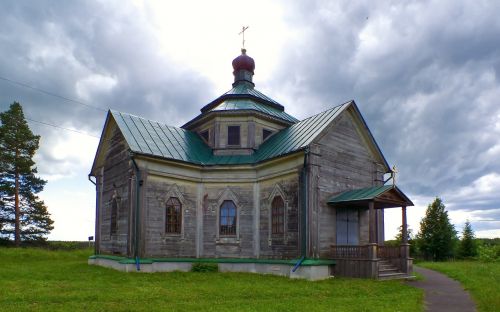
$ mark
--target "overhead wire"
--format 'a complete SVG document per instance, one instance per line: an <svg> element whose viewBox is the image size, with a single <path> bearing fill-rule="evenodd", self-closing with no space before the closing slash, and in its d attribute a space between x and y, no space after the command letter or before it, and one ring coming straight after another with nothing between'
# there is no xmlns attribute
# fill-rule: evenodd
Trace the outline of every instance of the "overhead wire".
<svg viewBox="0 0 500 312"><path fill-rule="evenodd" d="M7 82L45 94L51 96L67 101L77 104L82 105L88 108L96 109L97 110L106 112L107 110L87 103L69 98L37 87L35 87L26 83L21 82L1 76L0 75L0 80L3 80ZM56 125L50 123L37 120L30 118L25 117L26 120L48 126L72 132L77 133L99 139L100 137L81 131Z"/></svg>
<svg viewBox="0 0 500 312"><path fill-rule="evenodd" d="M40 92L45 94L51 96L81 105L98 110L103 111L107 111L106 109L76 100L63 96L57 94L37 87L32 86L28 84L10 79L5 77L0 76L0 80L3 80L13 84Z"/></svg>
<svg viewBox="0 0 500 312"><path fill-rule="evenodd" d="M75 129L67 128L60 126L52 124L45 122L40 121L25 117L26 120L34 122L48 126L60 129L77 133L95 138L99 139L100 137L92 135L88 133L80 131Z"/></svg>

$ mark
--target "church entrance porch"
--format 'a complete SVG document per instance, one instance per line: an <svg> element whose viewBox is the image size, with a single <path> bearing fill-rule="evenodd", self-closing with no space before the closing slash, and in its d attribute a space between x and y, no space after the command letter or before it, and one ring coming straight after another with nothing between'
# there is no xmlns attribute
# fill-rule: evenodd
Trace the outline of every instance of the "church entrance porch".
<svg viewBox="0 0 500 312"><path fill-rule="evenodd" d="M406 207L414 205L401 190L394 185L380 186L347 191L333 197L328 201L329 205L336 210L336 243L331 245L330 259L335 260L334 274L341 276L381 279L402 278L409 278L412 272L412 260L409 254L409 247L407 239ZM402 215L402 234L403 239L401 245L396 247L385 246L380 236L380 225L384 223L378 221L379 215L378 210L401 207ZM359 217L361 211L368 211L368 244L359 244L361 228Z"/></svg>

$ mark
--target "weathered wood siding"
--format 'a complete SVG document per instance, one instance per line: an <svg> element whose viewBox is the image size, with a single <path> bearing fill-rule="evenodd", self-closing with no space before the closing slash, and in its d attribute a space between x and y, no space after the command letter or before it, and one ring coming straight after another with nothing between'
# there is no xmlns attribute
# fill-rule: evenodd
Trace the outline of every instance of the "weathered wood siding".
<svg viewBox="0 0 500 312"><path fill-rule="evenodd" d="M217 258L257 258L290 259L297 258L299 254L299 230L298 173L292 174L259 182L255 180L239 183L194 182L187 179L172 178L149 173L142 189L144 193L143 228L141 242L144 246L142 257L194 257ZM232 200L237 208L237 233L233 236L220 236L218 223L220 207L225 200ZM166 202L169 197L178 197L182 205L182 230L180 234L165 234ZM278 236L270 235L270 208L273 197L280 195L285 202L286 213L285 234Z"/></svg>
<svg viewBox="0 0 500 312"><path fill-rule="evenodd" d="M260 234L260 257L271 259L293 259L299 257L300 253L299 245L300 241L299 228L299 215L300 211L299 202L299 177L297 173L285 179L275 179L263 182L260 186L260 224L259 228ZM275 196L281 196L285 203L285 226L283 235L272 235L271 212L271 203Z"/></svg>
<svg viewBox="0 0 500 312"><path fill-rule="evenodd" d="M196 183L181 180L165 179L159 178L149 175L146 184L143 188L145 192L144 197L145 204L144 209L143 231L144 235L142 239L144 246L144 256L149 257L194 257L196 248L196 212L197 192ZM181 204L182 218L181 234L166 233L166 202L170 197L174 197L178 198Z"/></svg>
<svg viewBox="0 0 500 312"><path fill-rule="evenodd" d="M123 136L117 127L113 128L111 138L108 143L103 146L108 148L104 151L105 155L104 167L99 171L103 174L97 177L98 187L98 191L100 198L98 203L99 219L99 251L103 253L127 255L130 251L130 229L129 225L130 207L131 169L129 163L129 156L127 146ZM111 213L113 196L117 198L117 228L115 234L111 234Z"/></svg>
<svg viewBox="0 0 500 312"><path fill-rule="evenodd" d="M226 184L218 183L209 183L204 185L204 193L205 207L203 210L203 246L201 253L201 257L232 258L252 258L254 249L253 244L253 183L231 183ZM236 227L236 235L223 237L219 234L218 221L220 205L226 200L231 200L235 203L237 210Z"/></svg>
<svg viewBox="0 0 500 312"><path fill-rule="evenodd" d="M380 185L383 175L382 164L377 163L376 158L369 149L356 128L355 121L350 111L345 111L335 120L333 125L328 130L318 141L312 144L310 156L310 202L311 214L310 231L311 253L316 257L326 258L329 254L331 245L336 243L336 210L327 204L328 199L333 195L353 189ZM368 244L368 214L367 207L360 207L359 226L359 244ZM383 213L378 218L383 230Z"/></svg>

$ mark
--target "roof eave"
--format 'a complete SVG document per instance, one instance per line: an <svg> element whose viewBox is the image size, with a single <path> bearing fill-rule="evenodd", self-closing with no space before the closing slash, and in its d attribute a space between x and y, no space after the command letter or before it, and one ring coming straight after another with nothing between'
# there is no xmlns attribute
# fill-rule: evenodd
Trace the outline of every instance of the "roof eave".
<svg viewBox="0 0 500 312"><path fill-rule="evenodd" d="M99 153L100 154L104 140L105 132L108 126L110 120L112 116L111 110L108 110L107 113L106 118L101 134L99 141L98 147L95 155L94 158L89 176L94 176L94 178L96 174L95 169L96 171L96 164Z"/></svg>
<svg viewBox="0 0 500 312"><path fill-rule="evenodd" d="M277 117L270 115L258 110L254 109L239 109L237 110L230 110L210 111L199 115L186 123L180 127L184 129L189 130L193 129L200 121L206 118L210 118L211 115L220 114L240 114L246 112L251 112L268 119L273 121L282 123L285 126L291 126L297 122L292 122L288 120Z"/></svg>
<svg viewBox="0 0 500 312"><path fill-rule="evenodd" d="M274 108L280 110L280 111L284 111L284 106L278 103L275 103L259 97L255 96L251 94L224 94L211 102L200 109L201 112L204 113L215 107L222 102L229 99L249 99L254 100Z"/></svg>
<svg viewBox="0 0 500 312"><path fill-rule="evenodd" d="M380 147L376 141L364 118L361 113L354 100L351 100L353 109L354 109L362 123L365 129L369 135L369 137L373 145L379 154L382 161L383 161L386 171L385 173L390 173L391 169Z"/></svg>

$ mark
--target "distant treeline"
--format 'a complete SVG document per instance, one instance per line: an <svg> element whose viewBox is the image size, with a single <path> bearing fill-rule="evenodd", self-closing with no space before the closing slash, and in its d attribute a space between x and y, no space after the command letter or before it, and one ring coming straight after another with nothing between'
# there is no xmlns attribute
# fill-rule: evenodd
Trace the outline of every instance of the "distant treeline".
<svg viewBox="0 0 500 312"><path fill-rule="evenodd" d="M471 240L473 240L476 250L475 256L469 257L465 257L461 256L459 248L460 244L460 240L456 239L450 252L450 256L443 260L471 259L475 259L483 261L500 261L500 238L475 238ZM425 258L419 247L420 243L419 239L411 237L408 241L410 245L410 256L417 260L430 260ZM402 241L395 239L397 240L389 240L385 241L385 246L399 246Z"/></svg>
<svg viewBox="0 0 500 312"><path fill-rule="evenodd" d="M481 246L500 246L500 238L491 238L493 239L485 238L475 238L474 240Z"/></svg>
<svg viewBox="0 0 500 312"><path fill-rule="evenodd" d="M93 242L89 245L89 241L54 241L34 240L32 241L22 241L20 247L34 247L46 249L51 250L71 250L86 249L93 246ZM7 247L15 247L14 241L8 240L0 240L0 246Z"/></svg>

